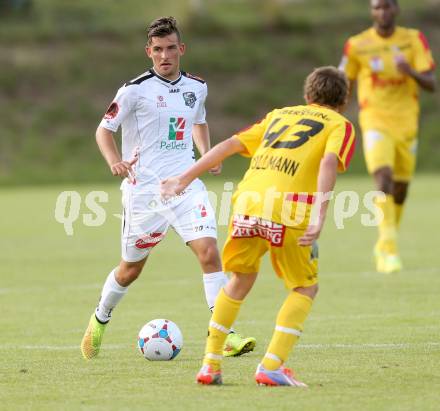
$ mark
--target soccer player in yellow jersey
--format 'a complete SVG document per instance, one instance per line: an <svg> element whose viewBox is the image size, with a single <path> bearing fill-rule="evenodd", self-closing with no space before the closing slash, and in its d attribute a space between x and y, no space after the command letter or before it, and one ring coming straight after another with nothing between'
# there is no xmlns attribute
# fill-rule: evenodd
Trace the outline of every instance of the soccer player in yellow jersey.
<svg viewBox="0 0 440 411"><path fill-rule="evenodd" d="M360 113L359 120L363 136L363 145L368 172L373 175L377 188L386 194L386 202L376 203L385 216L379 226L379 237L375 247L376 266L379 272L389 273L399 271L402 267L397 245L397 232L409 184L415 169L419 110L418 94L420 88L430 91L435 90L434 61L426 38L420 31L412 29L396 26L396 18L399 11L397 0L371 0L371 10L373 21L373 27L349 39L346 43L340 67L346 74L352 86L357 80Z"/></svg>
<svg viewBox="0 0 440 411"><path fill-rule="evenodd" d="M231 279L218 295L210 323L203 366L197 376L197 382L204 384L222 384L221 374L222 346L245 298L256 280L262 256L269 251L274 270L283 281L289 292L277 316L275 329L271 342L255 376L257 384L273 386L284 385L302 387L307 386L296 379L292 371L284 365L292 348L302 333L304 323L318 289L317 250L316 241L322 229L326 216L328 200L320 194L333 191L338 171L343 172L348 166L355 147L354 128L339 112L345 105L348 93L348 83L345 74L333 67L324 67L315 70L307 77L304 88L307 105L302 105L273 110L260 122L217 145L180 176L170 178L162 182L162 195L168 197L180 193L193 179L228 157L237 153L251 158L250 166L233 197L233 214L223 252L224 270L232 272Z"/></svg>

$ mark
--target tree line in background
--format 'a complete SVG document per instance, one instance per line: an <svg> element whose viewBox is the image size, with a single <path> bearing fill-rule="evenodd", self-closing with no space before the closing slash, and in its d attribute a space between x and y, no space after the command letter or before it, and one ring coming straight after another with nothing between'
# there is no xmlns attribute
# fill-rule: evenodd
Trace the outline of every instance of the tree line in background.
<svg viewBox="0 0 440 411"><path fill-rule="evenodd" d="M230 136L235 131L255 121L272 108L302 103L302 81L309 71L318 66L338 63L347 37L366 28L370 23L368 8L363 2L344 2L334 0L334 8L322 0L311 2L298 0L260 1L158 1L90 2L83 0L75 2L50 0L32 3L28 0L0 0L0 64L0 102L2 106L0 113L0 184L20 184L109 180L108 171L98 152L94 139L94 129L119 86L147 69L149 65L143 51L146 25L158 15L169 15L171 9L181 23L188 52L182 61L183 69L206 78L209 86L208 117L214 142ZM438 138L440 95L423 94L419 157L420 170L440 170L440 142ZM440 27L437 23L440 17L440 10L432 2L422 1L405 10L406 0L402 0L402 24L423 29L431 43L436 60L440 62ZM351 172L365 172L359 143ZM348 116L356 121L356 108L354 104L349 107ZM232 175L244 165L232 164L229 168Z"/></svg>

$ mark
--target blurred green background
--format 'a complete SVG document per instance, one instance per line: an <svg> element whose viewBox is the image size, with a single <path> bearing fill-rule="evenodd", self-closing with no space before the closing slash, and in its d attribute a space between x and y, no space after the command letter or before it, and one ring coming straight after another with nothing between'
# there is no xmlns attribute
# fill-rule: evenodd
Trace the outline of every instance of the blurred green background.
<svg viewBox="0 0 440 411"><path fill-rule="evenodd" d="M346 38L370 26L369 1L321 0L247 0L173 0L77 1L33 0L0 0L0 181L2 185L110 180L110 174L96 147L93 135L101 117L120 85L146 70L150 65L144 54L145 28L155 17L173 14L179 21L188 52L182 61L182 68L206 79L209 85L208 118L214 142L221 140L254 121L273 108L302 103L302 85L305 75L316 66L339 63L342 48ZM434 171L440 169L440 141L438 137L440 98L438 93L432 94L423 93L419 161L418 170ZM440 62L440 0L400 0L402 12L398 23L421 29L429 39L437 62ZM352 172L365 173L360 144L353 165ZM246 164L236 159L225 171L227 175L237 174ZM352 103L347 114L352 120L356 120L356 106Z"/></svg>

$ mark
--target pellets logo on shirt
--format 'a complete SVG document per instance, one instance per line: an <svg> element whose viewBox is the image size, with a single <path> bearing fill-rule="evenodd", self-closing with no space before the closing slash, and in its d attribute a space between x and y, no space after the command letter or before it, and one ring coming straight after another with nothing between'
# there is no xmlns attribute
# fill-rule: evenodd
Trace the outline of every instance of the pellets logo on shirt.
<svg viewBox="0 0 440 411"><path fill-rule="evenodd" d="M184 134L186 122L185 118L181 117L172 117L169 119L168 132L168 136L163 139L160 143L160 149L168 151L185 150L189 148L188 144L184 138Z"/></svg>
<svg viewBox="0 0 440 411"><path fill-rule="evenodd" d="M181 117L172 117L170 118L169 127L169 132L168 139L173 141L178 140L176 141L183 140L184 136L185 124L185 119Z"/></svg>

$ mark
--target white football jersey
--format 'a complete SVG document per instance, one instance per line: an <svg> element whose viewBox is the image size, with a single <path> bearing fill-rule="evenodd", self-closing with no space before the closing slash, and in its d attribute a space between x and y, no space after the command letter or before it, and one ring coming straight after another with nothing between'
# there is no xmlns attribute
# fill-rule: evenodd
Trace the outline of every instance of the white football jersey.
<svg viewBox="0 0 440 411"><path fill-rule="evenodd" d="M207 85L203 80L188 73L181 72L178 79L171 81L160 76L151 69L123 86L121 86L99 125L115 133L121 125L122 129L122 159L127 161L133 158L134 154L138 153L139 159L135 166L136 174L136 187L145 191L157 191L160 180L182 173L194 163L194 157L192 134L193 124L206 124L205 100L207 96ZM200 180L195 180L191 187L204 187Z"/></svg>

